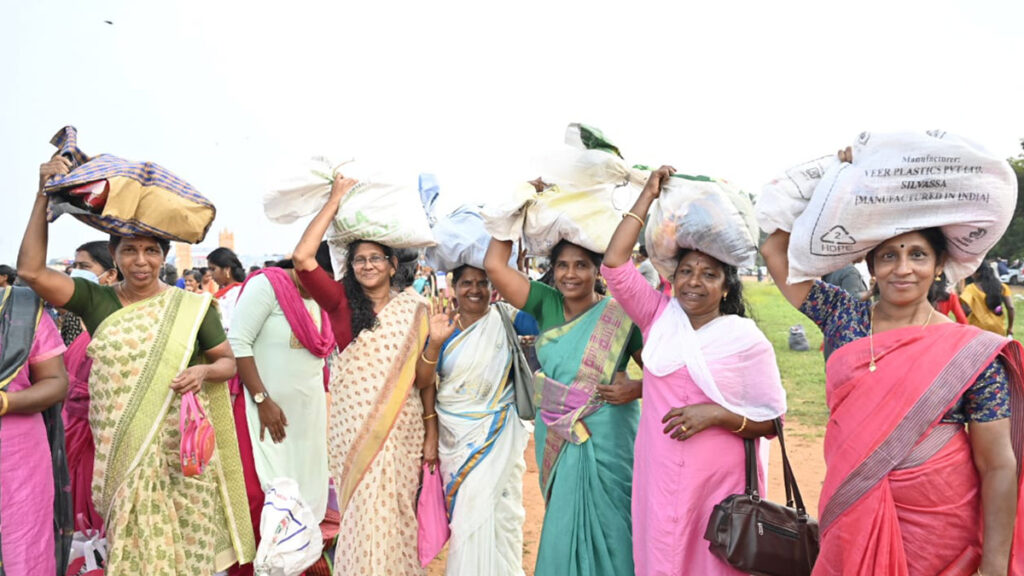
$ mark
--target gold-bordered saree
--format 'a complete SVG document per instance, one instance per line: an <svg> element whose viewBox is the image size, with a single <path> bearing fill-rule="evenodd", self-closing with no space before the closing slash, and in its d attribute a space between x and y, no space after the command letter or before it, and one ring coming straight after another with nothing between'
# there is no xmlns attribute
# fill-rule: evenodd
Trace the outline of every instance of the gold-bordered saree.
<svg viewBox="0 0 1024 576"><path fill-rule="evenodd" d="M330 467L337 489L341 520L336 547L334 570L336 574L383 575L417 575L425 573L418 560L415 505L420 476L424 431L422 402L414 384L416 363L427 337L427 300L408 289L393 298L378 314L379 325L371 330L364 330L334 360L330 386L332 396L328 446Z"/></svg>
<svg viewBox="0 0 1024 576"><path fill-rule="evenodd" d="M201 476L185 477L181 471L179 417L180 398L168 385L192 357L200 325L210 304L210 295L195 295L178 289L166 289L158 295L117 310L99 325L88 349L94 361L90 377L91 399L89 418L96 445L93 491L96 508L105 519L110 546L106 572L107 576L128 575L167 576L207 574L228 569L232 564L252 561L255 551L235 431L226 383L206 383L197 395L215 429L217 448L209 466Z"/></svg>

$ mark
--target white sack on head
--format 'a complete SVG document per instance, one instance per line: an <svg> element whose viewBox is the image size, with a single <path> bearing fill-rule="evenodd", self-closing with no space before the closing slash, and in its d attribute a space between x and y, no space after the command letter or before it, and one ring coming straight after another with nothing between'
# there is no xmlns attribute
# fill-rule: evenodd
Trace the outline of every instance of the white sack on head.
<svg viewBox="0 0 1024 576"><path fill-rule="evenodd" d="M756 203L755 212L758 224L765 233L770 234L780 229L787 232L791 231L793 223L805 209L818 183L830 167L840 164L836 153L811 160L786 170L784 174L764 185Z"/></svg>
<svg viewBox="0 0 1024 576"><path fill-rule="evenodd" d="M256 576L298 576L320 558L323 546L322 535L318 521L307 504L302 500L296 481L290 478L276 478L264 487L265 501L260 522L260 543L253 563Z"/></svg>
<svg viewBox="0 0 1024 576"><path fill-rule="evenodd" d="M703 177L694 177L675 174L664 184L659 197L652 205L646 226L645 246L652 263L665 278L671 277L677 265L676 256L680 248L696 249L724 263L737 267L754 266L757 250L758 230L753 207L748 195L732 184Z"/></svg>
<svg viewBox="0 0 1024 576"><path fill-rule="evenodd" d="M436 245L427 248L424 253L426 264L436 270L448 272L466 264L483 270L485 256L491 236L486 229L478 206L465 205L458 208L450 214L437 220L433 228ZM510 264L515 265L517 253L514 249Z"/></svg>
<svg viewBox="0 0 1024 576"><path fill-rule="evenodd" d="M834 165L820 181L805 210L794 222L789 248L789 282L798 282L817 278L853 262L889 238L911 231L939 227L946 238L948 253L944 270L952 282L971 274L1006 230L1016 206L1017 187L1015 174L1005 159L993 155L974 142L942 131L931 131L927 133L862 133L853 147L853 162Z"/></svg>
<svg viewBox="0 0 1024 576"><path fill-rule="evenodd" d="M335 174L348 163L334 164L325 157L314 157L304 164L300 163L293 174L277 188L265 194L263 198L264 212L270 221L282 224L289 224L301 218L314 214L322 208L329 197Z"/></svg>
<svg viewBox="0 0 1024 576"><path fill-rule="evenodd" d="M573 149L546 155L540 167L540 177L549 187L539 193L525 186L517 189L509 201L489 206L482 211L489 232L497 239L506 240L522 239L528 255L546 256L559 241L566 240L598 253L604 253L624 210L628 210L639 194L649 174L646 170L633 168L618 155L618 149L607 141L599 130L579 124L569 124L565 140Z"/></svg>
<svg viewBox="0 0 1024 576"><path fill-rule="evenodd" d="M435 243L421 198L421 194L415 181L402 179L392 180L386 176L370 175L359 179L358 183L342 200L327 237L336 279L344 274L347 245L355 240L369 240L395 249L404 248L416 249L434 245ZM429 178L420 182L435 186Z"/></svg>

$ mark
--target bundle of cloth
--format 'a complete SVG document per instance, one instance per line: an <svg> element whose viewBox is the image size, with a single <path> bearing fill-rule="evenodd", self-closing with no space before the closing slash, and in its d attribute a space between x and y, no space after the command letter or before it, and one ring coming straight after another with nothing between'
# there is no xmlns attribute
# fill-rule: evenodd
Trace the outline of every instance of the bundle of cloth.
<svg viewBox="0 0 1024 576"><path fill-rule="evenodd" d="M935 129L927 132L861 133L851 146L852 162L842 162L834 155L803 163L766 185L757 202L756 215L761 228L768 234L780 229L791 232L789 247L789 281L793 283L814 279L853 263L886 239L909 231L940 227L947 241L949 257L944 269L950 283L972 274L1007 228L1016 206L1017 188L1015 175L1008 162L971 140Z"/></svg>
<svg viewBox="0 0 1024 576"><path fill-rule="evenodd" d="M347 244L355 240L369 240L397 249L419 249L435 245L431 224L433 218L433 207L439 192L438 180L431 174L419 174L418 180L376 170L368 166L353 162L344 164L344 174L358 180L358 184L344 196L327 237L336 277L340 278L345 268ZM289 187L274 190L264 196L264 212L271 221L287 224L318 211L329 197L334 175L342 168L322 158L315 158L313 166L306 175L290 183Z"/></svg>
<svg viewBox="0 0 1024 576"><path fill-rule="evenodd" d="M703 176L689 176L676 173L663 188L659 198L652 204L645 228L645 245L652 263L663 277L671 277L678 263L677 254L681 248L694 249L705 253L724 263L738 267L754 266L757 252L758 231L752 203L748 194L728 182Z"/></svg>
<svg viewBox="0 0 1024 576"><path fill-rule="evenodd" d="M464 265L482 269L485 256L491 236L485 226L480 207L472 205L464 205L445 216L437 219L433 226L433 232L437 245L426 248L424 255L425 263L431 268L441 271L452 271ZM510 263L514 266L517 251L513 249L513 255Z"/></svg>
<svg viewBox="0 0 1024 576"><path fill-rule="evenodd" d="M186 182L163 167L151 162L137 162L106 154L89 157L77 147L77 130L72 126L65 126L50 140L60 154L72 162L70 174L52 179L45 184L43 191L50 199L48 218L51 222L63 214L70 214L90 226L107 233L125 237L146 236L189 243L199 243L204 239L216 215L215 205Z"/></svg>
<svg viewBox="0 0 1024 576"><path fill-rule="evenodd" d="M604 252L623 212L628 210L639 194L649 174L649 170L631 167L623 158L618 148L607 139L600 130L574 122L567 127L565 141L572 149L548 155L540 169L540 179L534 183L525 183L515 190L507 201L489 205L481 211L489 234L499 240L520 240L529 255L546 256L559 241L564 240L598 253Z"/></svg>

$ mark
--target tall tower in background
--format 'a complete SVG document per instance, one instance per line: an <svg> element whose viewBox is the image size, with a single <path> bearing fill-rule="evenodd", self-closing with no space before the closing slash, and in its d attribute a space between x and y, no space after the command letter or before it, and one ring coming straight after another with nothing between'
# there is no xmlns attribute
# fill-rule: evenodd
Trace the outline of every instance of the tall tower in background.
<svg viewBox="0 0 1024 576"><path fill-rule="evenodd" d="M192 248L191 244L179 242L175 242L174 246L176 258L175 263L177 269L180 275L184 270L192 268Z"/></svg>
<svg viewBox="0 0 1024 576"><path fill-rule="evenodd" d="M234 233L227 229L222 229L219 234L219 246L230 249L231 251L235 252L235 244Z"/></svg>

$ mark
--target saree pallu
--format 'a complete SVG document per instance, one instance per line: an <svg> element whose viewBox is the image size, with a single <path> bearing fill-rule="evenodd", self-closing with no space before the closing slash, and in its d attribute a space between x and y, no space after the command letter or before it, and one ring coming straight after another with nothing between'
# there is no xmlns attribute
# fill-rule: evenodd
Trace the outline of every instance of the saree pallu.
<svg viewBox="0 0 1024 576"><path fill-rule="evenodd" d="M615 300L605 298L591 309L566 323L543 332L537 339L536 347L542 369L537 378L539 402L538 416L535 421L535 445L546 509L535 573L539 576L633 575L631 502L634 444L640 415L639 402L620 405L605 405L596 399L596 385L611 383L626 347L632 323Z"/></svg>
<svg viewBox="0 0 1024 576"><path fill-rule="evenodd" d="M179 290L169 289L152 298L125 307L106 318L97 329L88 351L93 360L89 416L96 449L92 495L97 509L105 521L110 546L106 572L108 576L145 574L153 576L204 574L224 570L236 562L251 562L255 552L228 392L225 383L205 383L197 395L216 431L216 450L208 468L201 476L185 477L181 472L179 419L180 399L168 386L192 355L198 330L211 299Z"/></svg>
<svg viewBox="0 0 1024 576"><path fill-rule="evenodd" d="M1019 344L962 324L944 324L924 330L914 327L893 330L873 337L877 371L868 371L871 355L867 338L843 346L829 360L827 372L827 400L831 414L825 437L825 458L828 469L820 502L821 548L814 575L925 575L964 576L975 573L981 560L982 504L979 477L972 457L970 441L962 425L942 423L942 417L991 362L1001 355L1011 381L1011 433L1019 469L1024 423L1024 396L1021 389L1021 350ZM1021 500L1018 493L1017 516L1014 549L1020 555L1022 532ZM1011 575L1024 574L1020 560L1011 554Z"/></svg>
<svg viewBox="0 0 1024 576"><path fill-rule="evenodd" d="M436 400L440 429L439 454L451 527L446 573L451 576L514 576L523 574L522 562L523 526L525 511L522 500L522 481L525 470L524 452L529 436L517 414L509 375L512 359L503 322L496 307L506 305L499 303L492 306L485 316L452 338L445 349L439 371L440 378Z"/></svg>
<svg viewBox="0 0 1024 576"><path fill-rule="evenodd" d="M365 330L335 358L332 370L328 449L330 470L337 489L341 520L335 554L334 573L358 575L425 574L418 560L415 506L420 474L424 433L422 401L414 385L416 363L427 337L427 301L409 289L393 298L378 314L379 326L372 330Z"/></svg>

